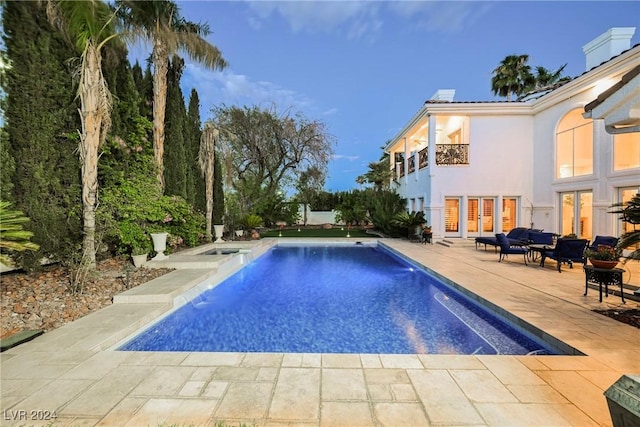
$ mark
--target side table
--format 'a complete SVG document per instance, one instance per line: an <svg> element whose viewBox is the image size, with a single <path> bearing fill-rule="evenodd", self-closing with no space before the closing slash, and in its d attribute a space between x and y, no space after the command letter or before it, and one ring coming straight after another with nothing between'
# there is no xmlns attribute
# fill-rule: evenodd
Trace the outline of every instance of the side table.
<svg viewBox="0 0 640 427"><path fill-rule="evenodd" d="M587 296L588 286L589 283L597 284L599 287L599 301L602 302L602 286L604 283L606 296L608 297L608 289L609 285L615 286L619 284L622 301L622 303L626 303L624 298L623 289L623 282L622 278L625 270L620 268L606 269L593 267L592 265L586 265L583 267L585 274L585 291L584 296Z"/></svg>

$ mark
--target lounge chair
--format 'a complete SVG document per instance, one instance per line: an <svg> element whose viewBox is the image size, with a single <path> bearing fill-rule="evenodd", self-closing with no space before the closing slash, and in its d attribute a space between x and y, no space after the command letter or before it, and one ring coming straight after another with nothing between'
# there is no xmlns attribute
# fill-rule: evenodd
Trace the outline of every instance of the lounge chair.
<svg viewBox="0 0 640 427"><path fill-rule="evenodd" d="M528 235L529 229L524 227L517 227L509 231L506 235L512 245L521 245L526 244L528 239ZM495 246L493 247L497 250L500 245L497 241L496 237L476 237L475 240L475 246L477 250L479 244L484 244L484 249L486 250L487 245Z"/></svg>
<svg viewBox="0 0 640 427"><path fill-rule="evenodd" d="M542 252L541 266L544 267L545 260L548 258L555 260L557 263L557 268L558 272L561 272L561 263L568 263L571 269L573 267L573 262L586 264L585 251L590 241L586 239L559 238L554 249L549 251Z"/></svg>
<svg viewBox="0 0 640 427"><path fill-rule="evenodd" d="M609 246L615 248L618 242L618 238L617 238L613 236L600 236L598 235L587 249L595 251L597 251L598 247L598 246L603 245Z"/></svg>
<svg viewBox="0 0 640 427"><path fill-rule="evenodd" d="M496 239L500 247L499 262L509 254L514 254L523 255L524 263L527 266L527 256L530 250L525 246L520 243L513 245L503 232L496 234Z"/></svg>

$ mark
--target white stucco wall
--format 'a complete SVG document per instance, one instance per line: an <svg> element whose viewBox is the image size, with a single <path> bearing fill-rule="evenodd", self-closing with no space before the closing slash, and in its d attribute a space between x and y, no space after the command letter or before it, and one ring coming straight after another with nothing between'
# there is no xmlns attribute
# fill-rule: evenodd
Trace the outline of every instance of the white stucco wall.
<svg viewBox="0 0 640 427"><path fill-rule="evenodd" d="M335 211L311 211L307 205L307 225L337 224ZM299 220L296 222L299 224L304 224L304 205L300 204L298 209L299 215Z"/></svg>
<svg viewBox="0 0 640 427"><path fill-rule="evenodd" d="M459 165L453 166L437 165L431 160L428 167L401 178L399 192L406 199L424 197L427 205L427 220L434 228L434 236L439 237L444 236L444 203L446 197L522 197L522 200L532 199L532 169L533 141L532 134L533 120L531 116L520 115L514 116L471 116L468 125L468 137L464 141L469 143L469 165ZM461 235L466 238L466 223L461 221ZM519 217L528 221L529 216L522 213L523 201ZM501 224L497 215L496 220L496 230L500 230ZM462 213L461 218L466 218L466 214Z"/></svg>
<svg viewBox="0 0 640 427"><path fill-rule="evenodd" d="M462 199L461 208L466 206L466 197L496 198L495 209L500 210L502 197L520 197L518 225L528 226L530 219L530 203L534 208L533 221L534 227L558 233L560 226L560 192L590 191L593 195L593 212L592 235L618 235L620 223L617 216L608 212L617 199L619 188L640 188L640 172L638 168L621 171L613 171L613 136L606 132L604 121L600 119L593 122L593 173L585 176L555 179L555 134L560 119L571 110L577 108L582 110L601 93L616 83L640 61L640 48L636 47L615 57L547 94L525 102L473 103L427 103L386 147L391 151L402 151L403 140L428 118L430 147L429 156L429 167L400 178L397 189L400 195L408 199L424 197L426 215L436 238L444 236L444 197L458 197ZM434 117L448 115L466 116L469 124L462 142L470 144L469 165L451 166L436 166L434 162L433 142L437 140L436 131L443 122L436 122ZM466 237L466 212L460 212L461 237ZM496 231L500 230L499 212L496 212Z"/></svg>
<svg viewBox="0 0 640 427"><path fill-rule="evenodd" d="M603 120L593 120L593 173L589 175L561 179L557 179L555 170L556 156L555 149L556 145L555 138L558 123L567 113L576 108L583 110L585 105L594 100L603 89L598 84L604 80L612 84L619 80L627 67L613 71L601 70L600 74L596 68L588 78L570 83L534 107L539 111L535 115L534 138L534 162L533 169L535 173L534 187L535 223L546 230L558 232L560 220L560 192L593 191L593 220L592 235L617 235L618 221L616 216L608 213L610 206L617 201L617 188L623 187L640 186L640 175L637 169L613 172L613 136L607 133Z"/></svg>

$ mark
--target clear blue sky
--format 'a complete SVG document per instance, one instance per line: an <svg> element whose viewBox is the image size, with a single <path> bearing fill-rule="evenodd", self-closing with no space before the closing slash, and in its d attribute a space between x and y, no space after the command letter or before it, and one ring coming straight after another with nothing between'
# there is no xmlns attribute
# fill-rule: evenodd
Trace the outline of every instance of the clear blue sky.
<svg viewBox="0 0 640 427"><path fill-rule="evenodd" d="M540 65L553 70L566 63L565 75L574 77L586 71L582 46L612 27L637 27L631 45L640 43L640 1L539 1L533 2L387 1L277 1L178 1L183 16L191 21L208 23L213 33L207 39L220 48L230 67L221 72L208 71L189 60L182 80L185 98L194 87L200 95L202 120L211 118L211 107L219 104L276 106L279 112L289 108L312 119L324 121L337 142L325 189L335 191L356 188L355 177L366 172L368 163L379 159L382 146L398 132L437 89L456 89L456 101L479 101L494 100L490 85L491 71L509 54L529 54L531 67Z"/></svg>

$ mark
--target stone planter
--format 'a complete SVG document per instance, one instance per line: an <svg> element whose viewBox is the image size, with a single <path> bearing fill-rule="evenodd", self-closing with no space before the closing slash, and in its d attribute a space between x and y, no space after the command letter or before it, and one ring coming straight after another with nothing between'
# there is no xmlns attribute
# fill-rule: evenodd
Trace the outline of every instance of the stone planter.
<svg viewBox="0 0 640 427"><path fill-rule="evenodd" d="M166 249L166 246L168 234L169 233L163 232L161 233L151 233L152 241L153 239L154 251L157 253L153 260L161 260L167 258L167 256L163 254Z"/></svg>
<svg viewBox="0 0 640 427"><path fill-rule="evenodd" d="M224 225L222 224L218 224L213 226L214 228L214 232L216 239L215 241L216 243L223 242Z"/></svg>
<svg viewBox="0 0 640 427"><path fill-rule="evenodd" d="M132 261L135 267L138 268L144 265L144 264L147 260L148 255L146 252L145 254L133 255L132 256Z"/></svg>

